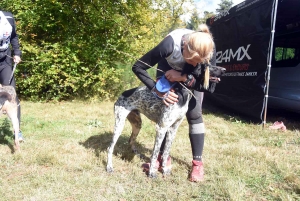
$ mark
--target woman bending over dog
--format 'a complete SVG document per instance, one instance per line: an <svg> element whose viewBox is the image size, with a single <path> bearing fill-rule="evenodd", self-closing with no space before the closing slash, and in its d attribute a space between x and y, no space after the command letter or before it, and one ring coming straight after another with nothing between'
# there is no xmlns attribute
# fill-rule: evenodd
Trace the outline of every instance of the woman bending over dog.
<svg viewBox="0 0 300 201"><path fill-rule="evenodd" d="M195 182L203 181L204 177L204 169L202 159L202 155L204 144L204 137L205 129L202 116L202 108L203 92L208 91L213 92L216 83L211 82L209 83L209 68L204 66L208 64L216 65L215 52L215 47L212 36L208 28L205 24L199 25L199 31L195 31L187 29L177 29L171 32L155 47L144 55L133 65L132 70L141 81L161 99L165 105L173 104L178 101L178 97L172 89L167 93L163 93L158 91L155 86L156 82L150 77L146 70L158 63L158 68L165 72L165 77L172 82L181 82L187 87L192 90L197 100L193 97L189 103L189 107L186 115L189 126L189 135L193 156L191 172L189 176L189 180ZM160 153L158 158L158 162L161 167L162 159L162 155L165 144L166 136L160 148ZM171 158L169 157L166 166L171 165ZM157 78L161 77L164 74L158 71ZM150 165L144 164L144 168ZM199 68L201 69L201 73L199 73Z"/></svg>

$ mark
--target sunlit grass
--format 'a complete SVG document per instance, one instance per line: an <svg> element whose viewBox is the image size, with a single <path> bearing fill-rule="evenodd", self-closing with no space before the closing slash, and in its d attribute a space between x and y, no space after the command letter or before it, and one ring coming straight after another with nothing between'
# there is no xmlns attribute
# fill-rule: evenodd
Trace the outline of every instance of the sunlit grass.
<svg viewBox="0 0 300 201"><path fill-rule="evenodd" d="M151 155L155 135L154 124L147 119L143 117L143 127L137 140L137 146L141 154L145 155L144 160L131 153L128 143L131 130L128 121L115 148L113 159L115 171L111 174L106 173L106 152L111 140L114 122L113 109L113 103L109 102L99 103L75 102L43 103L22 102L22 129L26 142L21 145L21 153L13 153L13 141L10 123L4 115L0 120L1 131L0 136L0 200L127 200L272 200L300 200L300 148L299 121L290 120L286 119L287 131L264 129L259 125L225 113L212 113L208 110L204 110L204 119L206 127L206 136L204 153L205 175L205 181L201 183L191 183L187 179L191 166L191 150L188 135L188 125L185 119L182 123L177 134L171 150L173 168L172 174L164 179L160 173L157 179L148 179L141 169L142 163L148 160ZM267 122L270 126L277 117L273 117Z"/></svg>

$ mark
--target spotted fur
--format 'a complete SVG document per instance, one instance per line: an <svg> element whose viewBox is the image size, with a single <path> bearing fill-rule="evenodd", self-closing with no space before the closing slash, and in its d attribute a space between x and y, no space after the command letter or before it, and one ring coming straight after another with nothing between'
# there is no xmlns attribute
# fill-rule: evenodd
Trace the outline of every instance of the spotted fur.
<svg viewBox="0 0 300 201"><path fill-rule="evenodd" d="M17 151L19 148L19 142L18 138L19 126L19 121L17 116L17 112L18 106L16 100L16 92L13 86L2 86L0 83L0 114L7 114L8 116L12 122L13 128L15 135L15 144Z"/></svg>
<svg viewBox="0 0 300 201"><path fill-rule="evenodd" d="M159 99L154 96L149 89L144 86L138 88L132 89L125 92L121 95L114 105L115 119L114 135L110 146L108 149L107 172L113 172L112 157L113 149L124 127L126 117L132 125L132 133L129 142L133 151L137 153L135 142L137 136L141 128L142 122L140 114L141 113L151 120L156 123L156 136L155 145L152 153L149 173L149 177L156 177L156 172L155 165L159 152L161 144L167 132L167 137L166 144L163 156L163 170L164 174L168 174L171 170L164 168L166 159L168 157L171 145L176 133L176 132L186 113L188 108L188 103L192 95L186 90L181 90L176 93L179 95L179 102L168 107Z"/></svg>
<svg viewBox="0 0 300 201"><path fill-rule="evenodd" d="M114 147L123 130L126 118L128 119L132 127L132 132L129 141L132 150L136 153L135 141L142 125L141 113L154 122L155 121L156 137L150 163L150 168L148 174L149 177L156 177L156 163L162 142L166 134L166 142L162 159L162 168L163 174L169 174L171 170L166 167L167 159L169 155L171 146L176 134L176 132L180 124L183 120L188 109L188 103L192 96L192 94L184 88L177 84L178 88L174 87L179 98L177 103L169 106L165 106L161 99L156 98L148 88L144 86L136 88L123 92L114 105L115 121L114 132L111 144L108 149L107 162L107 166L106 168L107 172L113 172L113 167L112 158ZM211 68L215 70L213 76L220 76L225 72L225 68L215 67L219 69Z"/></svg>

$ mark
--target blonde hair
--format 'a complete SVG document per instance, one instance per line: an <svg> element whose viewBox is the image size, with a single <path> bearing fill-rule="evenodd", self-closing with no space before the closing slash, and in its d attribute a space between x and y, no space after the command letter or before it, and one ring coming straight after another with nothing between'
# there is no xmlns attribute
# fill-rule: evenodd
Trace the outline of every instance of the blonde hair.
<svg viewBox="0 0 300 201"><path fill-rule="evenodd" d="M213 54L214 44L212 35L207 25L203 24L201 24L197 30L197 31L187 35L184 40L185 40L184 47L188 52L189 57L184 59L192 59L196 57L202 62L200 63L208 63L209 65L209 60L212 58ZM209 69L207 66L205 70L204 83L204 87L206 90L209 86L209 77L210 77L209 73Z"/></svg>

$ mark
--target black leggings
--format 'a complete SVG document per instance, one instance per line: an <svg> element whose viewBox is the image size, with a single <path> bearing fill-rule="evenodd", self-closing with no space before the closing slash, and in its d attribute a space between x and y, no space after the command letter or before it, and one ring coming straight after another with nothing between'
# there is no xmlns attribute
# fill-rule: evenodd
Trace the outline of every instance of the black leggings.
<svg viewBox="0 0 300 201"><path fill-rule="evenodd" d="M12 78L11 83L9 83L10 78L13 71L12 64L12 59L8 57L4 57L6 58L0 59L0 83L3 85L10 85L14 87L16 90L16 84L14 76ZM18 114L19 124L20 126L21 118L21 112L20 103L17 95L16 97L16 101L18 105Z"/></svg>
<svg viewBox="0 0 300 201"><path fill-rule="evenodd" d="M204 136L205 130L202 115L202 103L204 94L203 92L193 91L194 95L196 98L196 100L193 96L189 103L188 110L186 114L186 117L189 124L189 135L192 151L193 156L193 160L196 160L201 161L202 159L202 154L204 146ZM171 69L172 69L165 60L162 60L162 61L158 63L158 69L160 69L164 71L165 72ZM165 137L163 141L160 150L161 155L162 153L165 145L166 137ZM157 77L163 76L163 72L157 71Z"/></svg>
<svg viewBox="0 0 300 201"><path fill-rule="evenodd" d="M188 110L186 116L189 124L194 124L203 123L202 114L202 110L203 92L193 91L194 95L196 98L196 100L193 96L189 103ZM169 65L165 59L162 59L158 64L158 69L159 69L165 72L172 69ZM157 71L156 78L161 77L164 73L160 71Z"/></svg>

